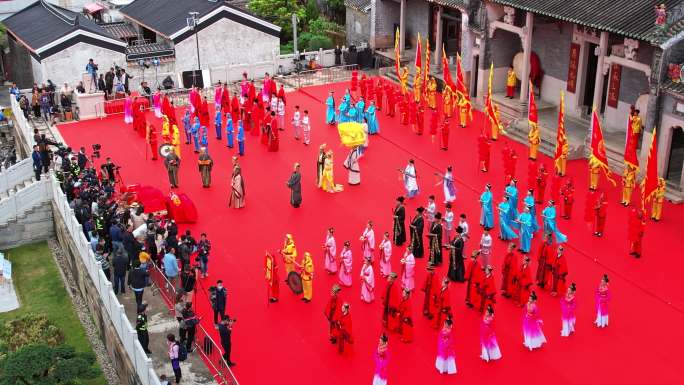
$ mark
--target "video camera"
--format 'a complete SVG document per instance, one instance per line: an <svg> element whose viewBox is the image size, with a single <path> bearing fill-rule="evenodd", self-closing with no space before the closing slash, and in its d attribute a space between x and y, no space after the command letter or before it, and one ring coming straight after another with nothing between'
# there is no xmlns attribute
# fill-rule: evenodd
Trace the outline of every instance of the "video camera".
<svg viewBox="0 0 684 385"><path fill-rule="evenodd" d="M101 156L100 152L102 147L100 146L102 145L97 143L92 145L92 151L93 149L92 157L95 158L100 158Z"/></svg>

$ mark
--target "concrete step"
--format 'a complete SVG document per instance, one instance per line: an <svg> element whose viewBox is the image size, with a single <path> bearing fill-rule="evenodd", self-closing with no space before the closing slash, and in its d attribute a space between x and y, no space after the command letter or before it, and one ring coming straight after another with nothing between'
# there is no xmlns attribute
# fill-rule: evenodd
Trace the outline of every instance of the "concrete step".
<svg viewBox="0 0 684 385"><path fill-rule="evenodd" d="M666 184L666 190L665 199L674 203L684 203L684 191L682 191L680 185L667 181Z"/></svg>

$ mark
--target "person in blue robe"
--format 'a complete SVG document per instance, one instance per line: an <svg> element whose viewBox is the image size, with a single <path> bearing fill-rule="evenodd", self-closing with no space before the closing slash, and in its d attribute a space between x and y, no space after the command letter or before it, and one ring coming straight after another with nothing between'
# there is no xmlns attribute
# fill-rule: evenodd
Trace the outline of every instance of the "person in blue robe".
<svg viewBox="0 0 684 385"><path fill-rule="evenodd" d="M216 139L221 140L222 138L222 115L220 110L217 110L215 114L215 123Z"/></svg>
<svg viewBox="0 0 684 385"><path fill-rule="evenodd" d="M190 144L192 140L192 134L190 121L191 119L189 110L186 110L183 119L182 119L184 131L186 139L185 145L186 144Z"/></svg>
<svg viewBox="0 0 684 385"><path fill-rule="evenodd" d="M509 184L505 189L505 195L509 197L509 202L508 200L509 206L508 217L509 221L514 221L518 216L518 190L516 185L517 181L513 178L509 183Z"/></svg>
<svg viewBox="0 0 684 385"><path fill-rule="evenodd" d="M525 207L529 209L529 212L531 216L531 230L534 235L539 229L539 225L536 214L536 206L532 188L530 189L527 194L523 201Z"/></svg>
<svg viewBox="0 0 684 385"><path fill-rule="evenodd" d="M365 115L365 102L363 98L364 97L361 97L355 106L357 111L356 118L357 123L362 123Z"/></svg>
<svg viewBox="0 0 684 385"><path fill-rule="evenodd" d="M480 200L481 208L480 225L487 229L493 228L494 219L493 218L493 197L491 191L491 185L487 184L484 191L481 195Z"/></svg>
<svg viewBox="0 0 684 385"><path fill-rule="evenodd" d="M208 142L208 136L207 127L202 125L201 130L200 143L201 147L205 147L207 155L208 153L209 155Z"/></svg>
<svg viewBox="0 0 684 385"><path fill-rule="evenodd" d="M522 213L520 213L516 221L520 229L520 240L519 249L521 252L526 254L530 252L532 235L532 217L529 208L525 207Z"/></svg>
<svg viewBox="0 0 684 385"><path fill-rule="evenodd" d="M556 241L556 243L561 244L567 242L567 236L561 233L557 227L556 220L556 209L554 205L554 201L550 200L546 208L542 212L544 231L545 234L554 234Z"/></svg>
<svg viewBox="0 0 684 385"><path fill-rule="evenodd" d="M366 112L366 116L368 127L368 134L370 135L379 134L379 127L376 112L377 109L374 101L372 101L369 106Z"/></svg>
<svg viewBox="0 0 684 385"><path fill-rule="evenodd" d="M226 119L226 127L227 147L229 148L233 148L234 146L234 134L233 130L234 130L232 118L230 113L225 113Z"/></svg>
<svg viewBox="0 0 684 385"><path fill-rule="evenodd" d="M509 199L504 198L498 206L499 214L499 225L500 231L499 238L503 240L511 240L517 238L517 234L513 231L512 226L512 222L509 218L510 206Z"/></svg>
<svg viewBox="0 0 684 385"><path fill-rule="evenodd" d="M244 156L245 150L244 141L245 143L245 137L242 120L238 120L238 128L237 139L238 143L239 153L240 156Z"/></svg>
<svg viewBox="0 0 684 385"><path fill-rule="evenodd" d="M336 123L336 115L335 102L333 94L333 91L330 91L329 94L328 98L326 100L326 123L330 125L332 125Z"/></svg>
<svg viewBox="0 0 684 385"><path fill-rule="evenodd" d="M193 139L194 151L195 153L199 153L200 126L199 118L195 117L194 123L191 128L191 131Z"/></svg>

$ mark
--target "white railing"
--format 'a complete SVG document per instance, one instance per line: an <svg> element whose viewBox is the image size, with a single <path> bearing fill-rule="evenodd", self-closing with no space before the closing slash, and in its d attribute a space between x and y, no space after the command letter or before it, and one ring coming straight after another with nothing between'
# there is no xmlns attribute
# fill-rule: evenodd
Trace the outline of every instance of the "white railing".
<svg viewBox="0 0 684 385"><path fill-rule="evenodd" d="M51 187L53 203L76 247L77 252L98 292L104 309L109 317L130 360L135 369L137 375L143 385L160 385L158 376L154 369L152 360L146 355L137 338L136 332L129 320L122 305L118 300L112 289L112 285L103 273L100 263L96 261L93 251L83 232L82 226L78 223L64 193L61 190L59 184L54 175L50 175L50 179L39 182Z"/></svg>
<svg viewBox="0 0 684 385"><path fill-rule="evenodd" d="M31 158L26 158L8 168L1 171L0 174L0 194L7 192L9 189L13 188L21 183L31 179L33 176L33 162Z"/></svg>
<svg viewBox="0 0 684 385"><path fill-rule="evenodd" d="M52 191L49 180L42 180L34 182L3 199L0 202L0 224L13 220L35 206L51 201Z"/></svg>
<svg viewBox="0 0 684 385"><path fill-rule="evenodd" d="M24 115L15 97L10 97L11 103L12 112L16 121L18 126L17 130L23 138L28 147L27 151L30 152L31 148L34 144L33 134L33 130L32 126L28 121ZM58 130L54 130L50 129L50 134L45 136L51 136L55 141L60 143L64 143L64 140Z"/></svg>

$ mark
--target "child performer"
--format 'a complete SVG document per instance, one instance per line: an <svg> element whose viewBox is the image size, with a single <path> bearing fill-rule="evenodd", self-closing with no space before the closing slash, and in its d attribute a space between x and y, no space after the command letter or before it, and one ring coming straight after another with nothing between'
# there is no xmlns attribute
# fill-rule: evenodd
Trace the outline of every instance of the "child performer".
<svg viewBox="0 0 684 385"><path fill-rule="evenodd" d="M600 328L607 327L609 323L608 306L610 300L609 285L609 279L607 274L604 274L601 281L599 286L596 291L596 300L597 316L595 322L596 326Z"/></svg>
<svg viewBox="0 0 684 385"><path fill-rule="evenodd" d="M294 130L294 136L295 140L299 140L300 133L301 129L301 115L299 109L299 105L295 105L295 112L294 110L292 122Z"/></svg>

